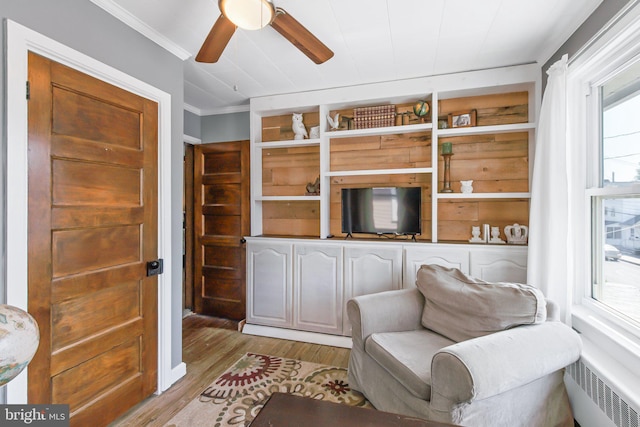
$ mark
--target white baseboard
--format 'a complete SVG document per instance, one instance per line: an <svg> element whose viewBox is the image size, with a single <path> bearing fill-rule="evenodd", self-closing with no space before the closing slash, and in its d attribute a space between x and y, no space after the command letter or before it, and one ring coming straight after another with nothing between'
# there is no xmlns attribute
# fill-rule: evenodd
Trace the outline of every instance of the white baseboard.
<svg viewBox="0 0 640 427"><path fill-rule="evenodd" d="M182 362L179 364L171 370L171 382L172 386L174 384L180 379L186 375L187 370L186 363Z"/></svg>
<svg viewBox="0 0 640 427"><path fill-rule="evenodd" d="M243 328L242 333L244 334L268 337L291 340L311 343L331 346L345 348L351 348L352 344L351 337L333 335L273 327L257 325L246 323Z"/></svg>

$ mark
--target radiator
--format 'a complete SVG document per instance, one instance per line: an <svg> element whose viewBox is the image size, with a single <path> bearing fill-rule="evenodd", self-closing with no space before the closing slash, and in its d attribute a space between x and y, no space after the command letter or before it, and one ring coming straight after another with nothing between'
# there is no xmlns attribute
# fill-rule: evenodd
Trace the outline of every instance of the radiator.
<svg viewBox="0 0 640 427"><path fill-rule="evenodd" d="M631 406L616 391L614 387L607 383L606 379L599 376L581 359L567 367L568 374L609 419L618 427L640 427L640 418L638 413L638 409Z"/></svg>

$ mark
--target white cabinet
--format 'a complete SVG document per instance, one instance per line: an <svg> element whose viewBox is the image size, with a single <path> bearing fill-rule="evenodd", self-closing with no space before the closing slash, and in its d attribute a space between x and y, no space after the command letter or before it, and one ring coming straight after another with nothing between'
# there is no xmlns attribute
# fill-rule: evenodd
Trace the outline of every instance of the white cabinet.
<svg viewBox="0 0 640 427"><path fill-rule="evenodd" d="M294 292L293 315L293 327L300 330L338 334L342 333L343 294L342 271L342 250L340 246L301 243L294 246Z"/></svg>
<svg viewBox="0 0 640 427"><path fill-rule="evenodd" d="M282 243L273 241L265 242L250 241L247 245L247 322L262 325L284 327L292 327L291 305L292 299L292 270L291 265L292 245L286 242Z"/></svg>
<svg viewBox="0 0 640 427"><path fill-rule="evenodd" d="M526 283L527 277L527 247L476 245L445 245L441 244L433 245L415 244L417 245L405 245L404 250L404 262L403 279L405 288L414 287L418 269L424 264L435 264L452 268L457 268L466 274L479 279L492 282L501 281L505 282Z"/></svg>
<svg viewBox="0 0 640 427"><path fill-rule="evenodd" d="M375 293L402 288L402 246L385 245L357 246L353 247L347 245L344 250L345 258L345 302L343 306L344 318L344 335L351 335L351 326L346 313L346 302L351 298L362 295Z"/></svg>
<svg viewBox="0 0 640 427"><path fill-rule="evenodd" d="M416 287L415 282L420 266L427 264L434 264L452 268L457 268L465 273L469 274L469 251L464 246L458 245L453 245L449 246L445 245L426 245L417 244L404 246L404 268L403 279L405 288Z"/></svg>
<svg viewBox="0 0 640 427"><path fill-rule="evenodd" d="M247 237L247 329L258 335L314 342L328 345L349 346L351 327L346 311L346 301L357 296L404 288L414 287L417 270L424 264L436 264L457 268L471 276L490 281L526 282L527 247L510 246L468 245L396 242L366 242L330 240Z"/></svg>
<svg viewBox="0 0 640 427"><path fill-rule="evenodd" d="M519 283L526 283L527 279L527 248L523 247L496 248L486 247L481 250L476 250L471 253L470 266L470 274L474 277L488 281L499 281ZM507 256L504 249L510 249Z"/></svg>

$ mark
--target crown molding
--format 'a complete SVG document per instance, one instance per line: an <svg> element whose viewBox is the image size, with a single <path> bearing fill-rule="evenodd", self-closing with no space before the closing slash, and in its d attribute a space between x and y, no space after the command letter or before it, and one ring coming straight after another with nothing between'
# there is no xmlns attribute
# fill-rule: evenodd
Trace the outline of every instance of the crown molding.
<svg viewBox="0 0 640 427"><path fill-rule="evenodd" d="M227 114L243 112L250 112L250 105L246 105L241 105L224 107L212 109L205 110L201 110L202 116L215 115Z"/></svg>
<svg viewBox="0 0 640 427"><path fill-rule="evenodd" d="M183 106L186 111L190 112L199 116L202 116L202 110L198 108L187 103L184 103Z"/></svg>
<svg viewBox="0 0 640 427"><path fill-rule="evenodd" d="M202 144L202 140L201 139L187 134L183 134L183 138L184 142L194 145Z"/></svg>
<svg viewBox="0 0 640 427"><path fill-rule="evenodd" d="M200 109L184 102L184 108L185 110L202 117L205 116L216 115L229 114L243 112L250 112L250 104L242 105L232 106L210 109Z"/></svg>
<svg viewBox="0 0 640 427"><path fill-rule="evenodd" d="M89 0L116 18L182 60L190 58L192 54L172 41L167 38L116 3L111 0Z"/></svg>

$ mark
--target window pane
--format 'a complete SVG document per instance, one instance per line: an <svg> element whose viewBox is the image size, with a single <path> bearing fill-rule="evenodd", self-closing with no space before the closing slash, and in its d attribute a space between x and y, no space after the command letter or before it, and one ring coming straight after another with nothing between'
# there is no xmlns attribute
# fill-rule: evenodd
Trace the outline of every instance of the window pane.
<svg viewBox="0 0 640 427"><path fill-rule="evenodd" d="M602 86L602 167L601 186L623 186L627 183L640 181L640 122L638 118L640 111L640 62L617 75Z"/></svg>
<svg viewBox="0 0 640 427"><path fill-rule="evenodd" d="M593 260L596 265L592 293L592 297L612 309L640 323L640 197L622 197L620 198L606 198L602 200L602 209L603 215L593 215L603 219L603 223L599 228L603 233L602 240L603 244L601 254Z"/></svg>

